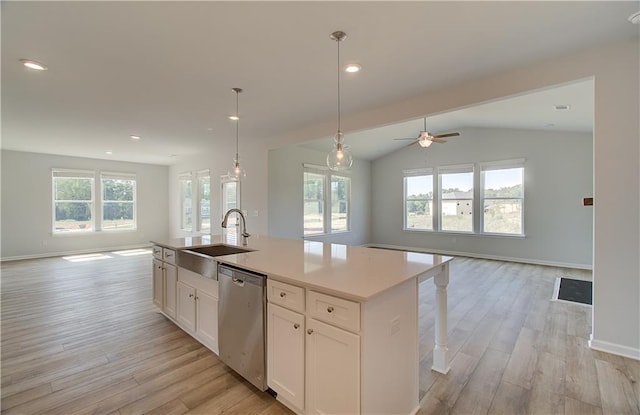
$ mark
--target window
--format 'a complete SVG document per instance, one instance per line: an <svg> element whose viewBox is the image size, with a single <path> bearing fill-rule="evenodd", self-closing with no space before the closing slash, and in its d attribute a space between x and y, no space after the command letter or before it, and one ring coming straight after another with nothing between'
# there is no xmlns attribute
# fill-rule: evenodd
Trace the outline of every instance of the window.
<svg viewBox="0 0 640 415"><path fill-rule="evenodd" d="M445 231L473 232L473 187L474 177L473 166L456 166L440 168L439 173L440 203L440 230Z"/></svg>
<svg viewBox="0 0 640 415"><path fill-rule="evenodd" d="M111 173L101 173L102 200L102 230L106 231L115 230L127 230L136 229L136 180L135 175L131 174Z"/></svg>
<svg viewBox="0 0 640 415"><path fill-rule="evenodd" d="M95 173L92 171L85 171L54 169L52 173L53 197L53 233L90 232L95 229L94 204L94 181Z"/></svg>
<svg viewBox="0 0 640 415"><path fill-rule="evenodd" d="M524 169L522 161L499 163L482 165L481 185L482 191L482 233L488 233L518 235L523 235L523 208L524 194L523 189Z"/></svg>
<svg viewBox="0 0 640 415"><path fill-rule="evenodd" d="M198 202L198 231L206 233L210 233L211 229L210 206L211 199L210 184L210 174L208 169L197 172Z"/></svg>
<svg viewBox="0 0 640 415"><path fill-rule="evenodd" d="M180 226L181 230L190 231L192 230L192 209L193 205L192 196L192 177L191 173L184 173L179 176L179 182L181 206L180 210L181 212L181 217Z"/></svg>
<svg viewBox="0 0 640 415"><path fill-rule="evenodd" d="M240 210L240 182L226 176L221 177L222 210L221 215L223 216L230 209L236 208ZM228 219L228 226L237 225L238 221L237 215L233 214Z"/></svg>
<svg viewBox="0 0 640 415"><path fill-rule="evenodd" d="M348 231L350 227L350 177L333 173L324 167L304 165L303 188L303 221L304 235L313 235Z"/></svg>
<svg viewBox="0 0 640 415"><path fill-rule="evenodd" d="M331 232L347 231L348 229L349 208L350 180L348 177L333 175L331 177Z"/></svg>
<svg viewBox="0 0 640 415"><path fill-rule="evenodd" d="M404 184L404 229L417 230L434 230L433 221L433 175L431 169L405 171Z"/></svg>

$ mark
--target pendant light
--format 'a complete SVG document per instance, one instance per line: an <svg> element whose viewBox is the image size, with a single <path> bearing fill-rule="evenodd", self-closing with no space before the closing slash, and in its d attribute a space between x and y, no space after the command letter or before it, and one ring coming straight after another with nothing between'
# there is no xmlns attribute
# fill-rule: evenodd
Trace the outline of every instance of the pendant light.
<svg viewBox="0 0 640 415"><path fill-rule="evenodd" d="M231 88L236 94L236 111L233 117L229 118L236 121L236 152L233 167L228 173L229 177L238 181L246 177L246 172L241 168L239 160L239 124L240 120L239 111L239 95L243 90L240 88Z"/></svg>
<svg viewBox="0 0 640 415"><path fill-rule="evenodd" d="M340 129L340 55L340 42L346 38L346 33L339 31L331 33L330 38L337 42L337 71L338 75L337 80L337 131L334 137L335 146L327 156L327 166L334 171L343 171L348 170L352 167L353 159L346 145L344 145L343 134Z"/></svg>

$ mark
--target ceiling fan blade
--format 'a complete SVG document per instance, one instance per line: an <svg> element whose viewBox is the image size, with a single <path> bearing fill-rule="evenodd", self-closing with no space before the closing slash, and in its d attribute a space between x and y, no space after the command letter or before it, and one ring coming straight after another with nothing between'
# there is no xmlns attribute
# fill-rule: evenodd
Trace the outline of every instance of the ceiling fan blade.
<svg viewBox="0 0 640 415"><path fill-rule="evenodd" d="M395 138L392 140L417 140L417 138L413 137L415 138Z"/></svg>
<svg viewBox="0 0 640 415"><path fill-rule="evenodd" d="M433 137L429 140L436 143L445 143L448 141L439 138Z"/></svg>
<svg viewBox="0 0 640 415"><path fill-rule="evenodd" d="M414 145L414 144L418 144L419 143L417 140L405 146L408 147Z"/></svg>
<svg viewBox="0 0 640 415"><path fill-rule="evenodd" d="M453 133L439 134L431 136L434 138L440 138L451 137L458 136L461 134L457 132L455 132Z"/></svg>

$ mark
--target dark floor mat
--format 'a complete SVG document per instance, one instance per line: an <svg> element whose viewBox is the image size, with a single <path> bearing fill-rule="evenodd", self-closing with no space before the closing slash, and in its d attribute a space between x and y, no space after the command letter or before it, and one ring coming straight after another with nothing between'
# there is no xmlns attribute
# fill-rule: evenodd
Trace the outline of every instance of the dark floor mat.
<svg viewBox="0 0 640 415"><path fill-rule="evenodd" d="M568 301L592 305L592 281L587 281L565 278L561 278L558 294L558 299Z"/></svg>

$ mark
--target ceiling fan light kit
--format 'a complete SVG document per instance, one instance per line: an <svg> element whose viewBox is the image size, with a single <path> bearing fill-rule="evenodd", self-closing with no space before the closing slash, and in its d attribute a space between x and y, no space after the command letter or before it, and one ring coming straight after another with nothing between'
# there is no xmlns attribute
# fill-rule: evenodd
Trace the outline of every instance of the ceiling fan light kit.
<svg viewBox="0 0 640 415"><path fill-rule="evenodd" d="M337 171L345 171L350 169L352 165L353 159L348 147L344 145L343 134L340 129L340 77L341 73L340 66L340 42L346 38L346 33L339 31L335 31L329 36L333 40L337 42L337 61L338 67L337 88L337 131L334 137L335 146L327 156L326 162L330 170Z"/></svg>
<svg viewBox="0 0 640 415"><path fill-rule="evenodd" d="M409 140L414 141L408 145L418 144L424 148L430 147L433 142L441 144L448 142L442 138L449 137L453 137L461 135L457 132L433 135L426 130L426 116L424 119L424 130L420 131L419 135L415 138L397 138L393 140Z"/></svg>
<svg viewBox="0 0 640 415"><path fill-rule="evenodd" d="M236 111L235 115L236 127L236 151L235 158L233 164L233 168L228 172L228 176L238 181L246 177L246 173L240 165L239 158L239 95L243 90L240 88L231 88L236 94Z"/></svg>

